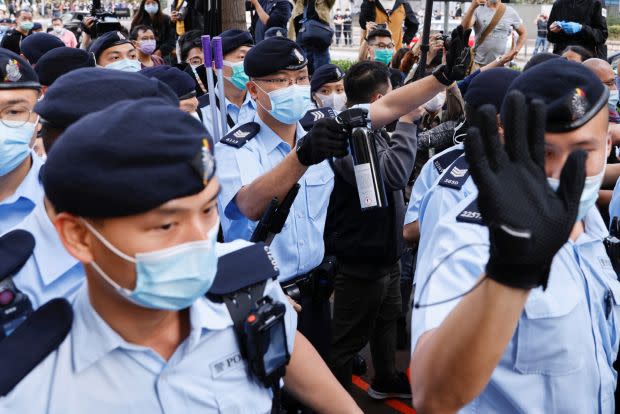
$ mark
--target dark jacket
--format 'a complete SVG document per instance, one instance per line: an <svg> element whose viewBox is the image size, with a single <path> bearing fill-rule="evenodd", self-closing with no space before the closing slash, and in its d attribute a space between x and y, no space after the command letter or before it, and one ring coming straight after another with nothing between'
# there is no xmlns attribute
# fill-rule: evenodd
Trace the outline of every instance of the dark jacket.
<svg viewBox="0 0 620 414"><path fill-rule="evenodd" d="M175 48L175 41L176 25L172 23L170 18L167 14L162 14L163 19L160 25L155 25L148 14L145 12L143 18L139 21L132 24L131 29L139 25L146 25L152 27L157 40L157 50L161 50L162 56L168 56Z"/></svg>
<svg viewBox="0 0 620 414"><path fill-rule="evenodd" d="M198 30L202 31L203 29L204 18L203 13L205 9L206 4L206 0L186 0L188 4L187 7L187 11L184 20L185 32L192 30ZM172 10L177 10L176 6L185 0L173 0L172 5ZM177 24L173 23L173 31L176 35L176 25Z"/></svg>
<svg viewBox="0 0 620 414"><path fill-rule="evenodd" d="M361 211L351 156L335 160L332 164L335 174L335 181L329 204L325 230L326 255L335 255L340 263L357 269L356 274L366 278L372 278L398 261L402 253L404 245L402 231L406 209L403 196L403 190L406 186L415 161L417 146L416 125L399 122L391 138L383 131L375 136L380 167L388 197L388 208Z"/></svg>
<svg viewBox="0 0 620 414"><path fill-rule="evenodd" d="M403 44L409 44L414 37L418 30L419 22L408 1L402 0L397 0L391 13L389 16L380 1L376 0L372 2L364 0L360 9L359 23L364 32L364 37L366 37L366 22L385 23L393 35L393 40L395 44L395 50L398 50ZM404 25L405 29L403 34L402 26ZM400 8L401 4L404 7Z"/></svg>
<svg viewBox="0 0 620 414"><path fill-rule="evenodd" d="M19 55L22 52L20 47L21 41L27 36L15 29L13 29L8 31L2 39L1 44L0 42L0 47L10 50Z"/></svg>
<svg viewBox="0 0 620 414"><path fill-rule="evenodd" d="M579 45L591 51L595 56L603 59L607 58L605 45L608 35L606 19L602 14L602 6L600 1L596 0L557 0L553 5L549 17L547 27L548 28L556 21L570 21L582 24L582 29L579 33L572 35L567 34L563 32L554 33L549 29L547 33L547 39L554 44L553 53L560 54L568 45Z"/></svg>
<svg viewBox="0 0 620 414"><path fill-rule="evenodd" d="M265 31L272 27L277 27L286 28L289 19L290 19L293 6L288 0L260 0L261 5L269 17L266 24L263 24L255 11L252 16L250 31L256 43L257 43L264 39L264 35Z"/></svg>

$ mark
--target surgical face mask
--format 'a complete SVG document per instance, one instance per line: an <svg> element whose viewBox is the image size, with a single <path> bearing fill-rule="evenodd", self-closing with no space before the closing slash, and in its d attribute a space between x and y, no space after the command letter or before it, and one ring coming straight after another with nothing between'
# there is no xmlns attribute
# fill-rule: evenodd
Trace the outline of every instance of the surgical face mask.
<svg viewBox="0 0 620 414"><path fill-rule="evenodd" d="M332 108L335 112L340 112L346 109L346 93L334 93L327 95L316 93L316 97L317 96L321 102L322 107L328 107Z"/></svg>
<svg viewBox="0 0 620 414"><path fill-rule="evenodd" d="M159 9L159 8L158 4L154 3L150 4L146 4L144 7L144 9L148 14L153 15L157 13Z"/></svg>
<svg viewBox="0 0 620 414"><path fill-rule="evenodd" d="M584 187L580 199L577 217L577 221L582 220L597 201L599 195L599 191L604 177L605 169L604 167L603 170L597 175L586 177ZM558 179L547 177L547 180L551 188L556 192L559 187L560 182Z"/></svg>
<svg viewBox="0 0 620 414"><path fill-rule="evenodd" d="M36 127L36 123L28 122L20 126L21 122L9 121L0 122L0 176L4 176L13 171L19 164L23 162L30 153L30 146ZM4 124L6 123L10 125L15 123L16 127L11 127Z"/></svg>
<svg viewBox="0 0 620 414"><path fill-rule="evenodd" d="M53 29L54 33L58 35L62 34L63 30L63 27L61 26L54 26Z"/></svg>
<svg viewBox="0 0 620 414"><path fill-rule="evenodd" d="M24 31L30 31L33 27L34 23L30 21L24 21L20 23L20 28Z"/></svg>
<svg viewBox="0 0 620 414"><path fill-rule="evenodd" d="M147 55L150 55L155 51L156 47L156 42L153 38L148 40L143 40L138 43L138 47L141 52Z"/></svg>
<svg viewBox="0 0 620 414"><path fill-rule="evenodd" d="M224 65L230 67L232 71L232 76L225 78L230 82L238 89L242 91L246 89L246 85L249 81L249 77L247 75L244 70L243 61L237 62L230 62L225 60L223 61Z"/></svg>
<svg viewBox="0 0 620 414"><path fill-rule="evenodd" d="M140 62L136 59L122 59L111 63L105 66L105 68L110 69L123 71L128 72L137 72L141 70L141 66Z"/></svg>
<svg viewBox="0 0 620 414"><path fill-rule="evenodd" d="M438 112L443 106L445 102L446 96L445 92L441 92L431 99L424 104L424 107L428 112L433 113Z"/></svg>
<svg viewBox="0 0 620 414"><path fill-rule="evenodd" d="M616 89L612 90L610 90L610 92L608 102L608 107L610 110L615 112L617 109L617 107L619 99L619 91Z"/></svg>
<svg viewBox="0 0 620 414"><path fill-rule="evenodd" d="M393 49L375 49L374 52L374 60L385 64L388 65L391 63L392 58L394 51Z"/></svg>
<svg viewBox="0 0 620 414"><path fill-rule="evenodd" d="M91 264L98 274L122 296L137 305L146 308L177 311L189 307L209 290L215 278L218 258L215 246L219 224L219 220L209 232L208 239L181 244L169 248L146 253L139 253L132 257L127 255L119 250L108 241L87 221L82 220L91 233L113 253L123 259L135 264L136 270L136 285L133 291L120 286L103 271L94 260Z"/></svg>
<svg viewBox="0 0 620 414"><path fill-rule="evenodd" d="M257 85L259 88L269 96L271 105L271 110L264 109L272 116L281 123L289 125L297 123L305 114L311 105L310 92L310 85L294 85L267 93Z"/></svg>

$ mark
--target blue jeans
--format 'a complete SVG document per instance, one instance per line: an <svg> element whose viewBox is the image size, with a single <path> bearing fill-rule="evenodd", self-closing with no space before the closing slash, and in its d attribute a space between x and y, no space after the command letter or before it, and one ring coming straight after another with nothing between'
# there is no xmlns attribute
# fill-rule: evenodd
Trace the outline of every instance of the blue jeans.
<svg viewBox="0 0 620 414"><path fill-rule="evenodd" d="M304 50L306 54L308 61L308 65L309 73L313 74L315 70L322 66L330 63L330 59L329 48L319 51L313 48L305 48Z"/></svg>
<svg viewBox="0 0 620 414"><path fill-rule="evenodd" d="M534 48L533 54L536 54L542 52L547 52L548 48L548 42L546 37L537 37L536 40ZM540 48L541 50L538 49Z"/></svg>

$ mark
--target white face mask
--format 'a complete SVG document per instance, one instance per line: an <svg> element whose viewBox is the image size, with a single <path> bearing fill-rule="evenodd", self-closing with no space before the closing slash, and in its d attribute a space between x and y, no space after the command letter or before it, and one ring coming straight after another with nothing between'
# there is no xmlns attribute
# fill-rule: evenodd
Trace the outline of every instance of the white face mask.
<svg viewBox="0 0 620 414"><path fill-rule="evenodd" d="M319 99L322 107L329 107L333 109L337 112L340 112L346 109L346 93L338 93L334 92L334 93L327 95L316 93L316 95Z"/></svg>
<svg viewBox="0 0 620 414"><path fill-rule="evenodd" d="M585 180L584 187L580 199L577 217L577 222L583 219L591 208L595 205L599 195L599 191L604 177L606 166L604 166L601 172L593 176L587 176ZM551 188L555 191L559 188L560 180L551 177L547 177L547 180Z"/></svg>

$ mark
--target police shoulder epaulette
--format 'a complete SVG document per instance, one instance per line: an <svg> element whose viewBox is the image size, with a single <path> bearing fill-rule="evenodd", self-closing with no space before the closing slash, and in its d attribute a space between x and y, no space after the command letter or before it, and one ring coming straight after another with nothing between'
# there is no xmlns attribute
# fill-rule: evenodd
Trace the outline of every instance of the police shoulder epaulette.
<svg viewBox="0 0 620 414"><path fill-rule="evenodd" d="M433 164L437 170L440 174L444 172L446 168L448 168L457 158L463 154L464 150L459 148L455 148L439 156L433 161Z"/></svg>
<svg viewBox="0 0 620 414"><path fill-rule="evenodd" d="M331 107L324 107L322 108L312 109L306 112L303 118L299 121L302 126L304 130L309 131L317 120L324 118L335 118L336 114Z"/></svg>
<svg viewBox="0 0 620 414"><path fill-rule="evenodd" d="M275 262L269 251L269 249L264 243L260 242L230 253L223 256L218 259L218 269L212 286L207 294L209 298L225 295L270 279L275 279L279 276L279 271Z"/></svg>
<svg viewBox="0 0 620 414"><path fill-rule="evenodd" d="M477 205L477 198L472 202L462 211L457 215L456 220L457 222L461 222L474 224L478 224L483 225L482 218Z"/></svg>
<svg viewBox="0 0 620 414"><path fill-rule="evenodd" d="M46 303L29 316L12 334L0 341L0 363L2 367L0 371L0 396L5 396L50 354L59 347L66 337L71 328L73 320L73 312L70 304L64 298L56 298Z"/></svg>
<svg viewBox="0 0 620 414"><path fill-rule="evenodd" d="M466 160L464 155L459 156L452 164L443 174L440 178L438 184L441 186L455 189L460 190L465 183L469 177L469 166Z"/></svg>
<svg viewBox="0 0 620 414"><path fill-rule="evenodd" d="M225 144L236 148L240 148L242 147L259 133L260 129L260 125L255 122L249 122L238 127L233 130L223 137L220 141Z"/></svg>

